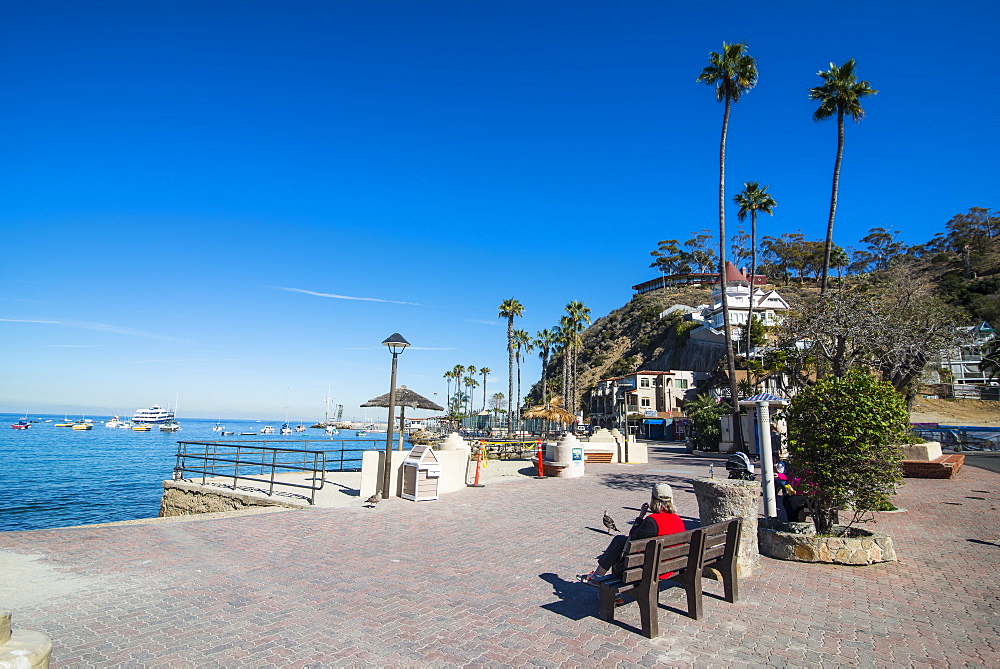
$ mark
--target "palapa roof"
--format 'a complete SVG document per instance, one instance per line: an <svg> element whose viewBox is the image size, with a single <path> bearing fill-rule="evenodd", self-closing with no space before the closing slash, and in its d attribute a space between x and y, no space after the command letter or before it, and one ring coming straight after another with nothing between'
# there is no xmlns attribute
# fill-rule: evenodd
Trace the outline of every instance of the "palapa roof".
<svg viewBox="0 0 1000 669"><path fill-rule="evenodd" d="M440 411L445 410L441 406L430 400L409 389L405 385L395 390L395 402L396 406L404 406L413 408ZM359 406L363 407L389 407L389 392L370 400Z"/></svg>
<svg viewBox="0 0 1000 669"><path fill-rule="evenodd" d="M567 410L563 408L563 401L561 397L555 397L550 402L530 408L523 415L528 418L539 418L564 423L572 423L576 421L576 416Z"/></svg>

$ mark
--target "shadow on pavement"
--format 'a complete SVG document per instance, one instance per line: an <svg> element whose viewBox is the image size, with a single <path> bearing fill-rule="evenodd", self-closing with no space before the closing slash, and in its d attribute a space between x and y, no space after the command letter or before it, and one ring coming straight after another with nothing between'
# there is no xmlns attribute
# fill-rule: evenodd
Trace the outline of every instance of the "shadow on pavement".
<svg viewBox="0 0 1000 669"><path fill-rule="evenodd" d="M578 581L568 581L556 574L548 572L538 576L552 586L554 595L560 600L540 607L573 620L579 620L589 617L596 617L598 609L597 588Z"/></svg>

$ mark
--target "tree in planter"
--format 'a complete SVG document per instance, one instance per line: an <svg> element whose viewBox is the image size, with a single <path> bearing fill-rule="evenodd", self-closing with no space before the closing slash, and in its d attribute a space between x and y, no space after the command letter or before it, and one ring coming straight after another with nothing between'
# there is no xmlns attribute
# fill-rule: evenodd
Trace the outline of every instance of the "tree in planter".
<svg viewBox="0 0 1000 669"><path fill-rule="evenodd" d="M878 381L866 371L853 370L843 377L823 379L799 392L784 412L788 428L789 465L802 480L798 491L806 496L818 534L829 535L833 533L838 509L846 505L854 510L854 517L848 525L861 521L872 512L885 507L902 478L898 445L905 440L909 417L905 398L888 383Z"/></svg>
<svg viewBox="0 0 1000 669"><path fill-rule="evenodd" d="M702 395L685 405L685 413L691 422L692 434L692 441L696 449L700 450L717 451L721 438L720 418L730 413L730 409L710 395Z"/></svg>

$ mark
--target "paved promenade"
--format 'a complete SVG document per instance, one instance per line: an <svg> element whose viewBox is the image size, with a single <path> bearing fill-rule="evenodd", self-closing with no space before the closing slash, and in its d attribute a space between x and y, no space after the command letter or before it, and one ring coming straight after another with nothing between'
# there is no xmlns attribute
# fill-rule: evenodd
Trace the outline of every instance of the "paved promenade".
<svg viewBox="0 0 1000 669"><path fill-rule="evenodd" d="M881 517L878 528L892 533L900 562L867 567L821 566L762 559L761 570L741 582L741 603L731 604L706 596L704 619L696 622L675 611L685 608L683 591L674 587L661 594L661 638L649 641L635 632L639 617L635 603L619 610L620 625L597 619L597 590L576 582L573 575L589 570L608 539L600 522L606 508L624 529L657 480L671 483L682 516L697 519L697 504L686 480L706 473L708 461L661 448L646 466L591 465L584 479L512 480L455 493L438 501L418 504L395 499L378 507L295 510L194 521L0 533L0 608L13 608L15 626L46 632L54 639L53 666L497 666L820 666L1000 666L1000 521L1000 473L966 466L956 480L908 480L895 501L907 511ZM707 581L708 592L721 594L721 584Z"/></svg>

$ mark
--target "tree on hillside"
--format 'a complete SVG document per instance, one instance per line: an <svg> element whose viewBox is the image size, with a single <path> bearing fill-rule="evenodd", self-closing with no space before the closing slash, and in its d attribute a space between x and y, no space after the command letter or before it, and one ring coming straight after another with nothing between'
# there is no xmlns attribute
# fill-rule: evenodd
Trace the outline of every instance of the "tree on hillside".
<svg viewBox="0 0 1000 669"><path fill-rule="evenodd" d="M512 419L513 414L512 399L514 396L514 374L515 358L514 335L514 317L523 317L524 307L520 302L513 298L501 302L498 308L498 318L507 318L507 345L509 361L509 393L507 399L507 406L508 422Z"/></svg>
<svg viewBox="0 0 1000 669"><path fill-rule="evenodd" d="M759 182L744 182L744 190L734 196L734 201L739 207L737 215L740 221L744 222L748 212L751 218L750 245L750 261L751 297L753 293L753 278L757 270L757 213L763 213L773 216L773 210L778 204L767 191L769 186L760 187ZM753 318L753 299L751 299L748 317L748 322ZM747 355L749 356L751 344L750 337L747 337Z"/></svg>
<svg viewBox="0 0 1000 669"><path fill-rule="evenodd" d="M669 275L690 271L690 267L688 254L680 249L678 239L659 240L657 249L649 253L655 259L650 265L650 267L658 270L664 274Z"/></svg>
<svg viewBox="0 0 1000 669"><path fill-rule="evenodd" d="M718 264L718 257L715 251L715 243L713 235L707 230L703 230L694 235L682 245L688 249L685 253L689 264L694 266L700 274L714 271Z"/></svg>
<svg viewBox="0 0 1000 669"><path fill-rule="evenodd" d="M980 370L988 374L990 379L1000 378L1000 336L993 339L986 344L983 349L983 358L978 366Z"/></svg>
<svg viewBox="0 0 1000 669"><path fill-rule="evenodd" d="M960 336L955 328L961 323L959 312L933 295L933 286L927 279L896 268L878 278L835 293L806 299L800 307L783 321L778 331L787 357L811 358L819 364L814 367L818 376L845 377L852 369L865 368L879 371L883 380L912 400L914 384L930 359L942 352L956 347Z"/></svg>
<svg viewBox="0 0 1000 669"><path fill-rule="evenodd" d="M709 65L704 68L696 81L715 87L716 99L725 104L722 124L719 157L720 168L719 185L719 261L723 318L734 427L734 441L741 449L743 444L740 428L738 396L732 333L725 279L726 262L725 197L725 157L728 126L732 103L738 102L741 96L757 84L758 74L755 59L748 54L746 43L728 44L723 42L722 53L710 53Z"/></svg>
<svg viewBox="0 0 1000 669"><path fill-rule="evenodd" d="M855 62L853 57L840 66L830 63L830 70L817 72L825 83L809 90L809 99L820 101L820 105L812 116L817 123L836 114L838 126L838 138L832 185L831 202L828 221L821 281L821 294L826 292L831 250L833 243L833 233L839 186L839 182L844 143L844 117L849 114L855 122L860 122L865 113L860 101L865 97L877 94L877 90L871 88L868 81L858 81L855 72Z"/></svg>
<svg viewBox="0 0 1000 669"><path fill-rule="evenodd" d="M751 234L747 232L740 226L730 240L730 246L729 251L734 265L742 271L747 267L747 262L752 260L751 243Z"/></svg>

